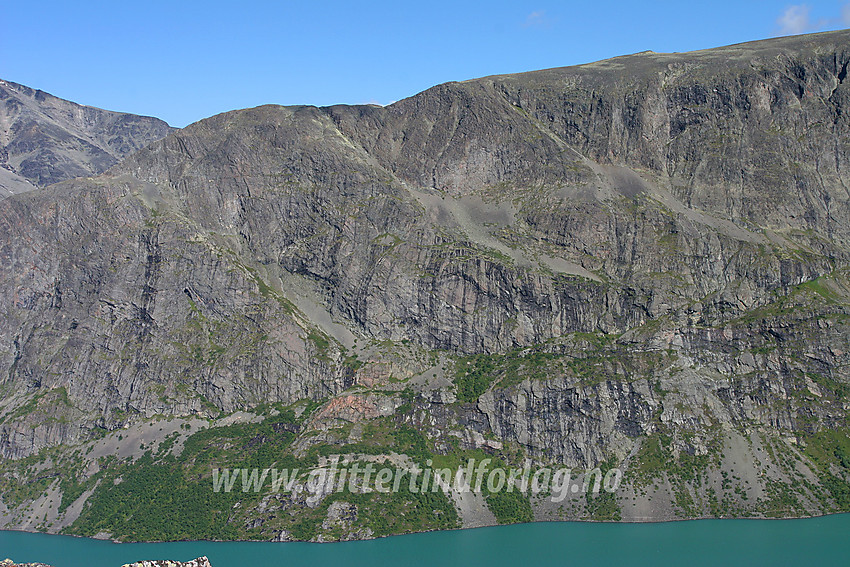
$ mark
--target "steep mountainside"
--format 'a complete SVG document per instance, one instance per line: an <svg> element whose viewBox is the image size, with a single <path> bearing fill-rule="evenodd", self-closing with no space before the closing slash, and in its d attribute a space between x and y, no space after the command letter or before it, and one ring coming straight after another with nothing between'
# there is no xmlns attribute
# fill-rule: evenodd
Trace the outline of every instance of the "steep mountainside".
<svg viewBox="0 0 850 567"><path fill-rule="evenodd" d="M77 104L16 83L0 80L0 198L73 178L100 174L123 158L151 142L161 139L174 129L159 119L109 111Z"/></svg>
<svg viewBox="0 0 850 567"><path fill-rule="evenodd" d="M586 65L440 85L390 106L261 107L218 115L167 135L94 179L71 180L0 203L0 452L6 460L0 479L0 525L131 539L236 538L325 540L533 519L655 520L707 516L795 516L850 509L850 373L850 81L850 31L792 37L684 54L644 53ZM506 465L621 468L625 485L612 496L574 495L564 502L513 494L382 494L351 490L328 494L212 493L212 467L322 467L336 455L346 460L384 460L402 469L431 462L447 466L486 456Z"/></svg>

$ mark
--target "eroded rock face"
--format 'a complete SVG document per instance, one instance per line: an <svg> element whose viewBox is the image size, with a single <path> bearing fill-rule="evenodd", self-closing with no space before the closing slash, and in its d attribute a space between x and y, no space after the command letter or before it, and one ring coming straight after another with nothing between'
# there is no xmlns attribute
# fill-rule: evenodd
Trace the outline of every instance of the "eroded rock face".
<svg viewBox="0 0 850 567"><path fill-rule="evenodd" d="M788 435L846 424L849 343L847 326L850 226L848 82L850 31L772 40L689 54L640 54L582 66L441 85L387 107L262 107L218 115L167 135L94 179L76 180L0 201L0 373L2 384L0 454L16 460L58 443L75 442L158 415L215 415L269 403L329 399L311 421L317 431L406 412L403 418L448 447L456 438L468 449L516 444L534 459L592 466L608 458L629 459L643 439L662 430L686 430L675 450L702 455L719 429L766 428ZM526 352L560 356L561 363L531 377L498 381L470 400L460 394L452 369L455 359L469 355L526 356ZM376 343L398 354L391 364L375 354ZM410 388L408 402L380 390ZM601 347L580 336L608 337ZM430 354L420 360L405 345ZM595 352L585 366L574 361Z"/></svg>
<svg viewBox="0 0 850 567"><path fill-rule="evenodd" d="M160 119L110 111L77 104L16 83L0 80L0 198L42 187L64 180L100 174L123 158L151 142L161 139L173 129Z"/></svg>

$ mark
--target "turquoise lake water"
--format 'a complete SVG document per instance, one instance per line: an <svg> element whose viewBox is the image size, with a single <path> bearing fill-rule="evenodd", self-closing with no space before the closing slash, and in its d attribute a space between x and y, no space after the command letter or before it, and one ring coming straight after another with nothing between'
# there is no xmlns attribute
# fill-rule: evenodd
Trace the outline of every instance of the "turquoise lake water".
<svg viewBox="0 0 850 567"><path fill-rule="evenodd" d="M0 559L9 557L19 562L41 561L60 567L118 567L125 563L146 559L166 559L187 560L206 554L214 567L249 567L327 565L351 567L410 566L457 566L518 567L527 565L590 566L608 565L639 566L681 565L686 566L717 565L721 566L850 565L850 513L817 518L794 520L708 520L647 524L600 524L565 522L527 524L468 530L407 535L368 541L325 544L294 543L206 542L187 542L148 544L117 544L95 540L0 530Z"/></svg>

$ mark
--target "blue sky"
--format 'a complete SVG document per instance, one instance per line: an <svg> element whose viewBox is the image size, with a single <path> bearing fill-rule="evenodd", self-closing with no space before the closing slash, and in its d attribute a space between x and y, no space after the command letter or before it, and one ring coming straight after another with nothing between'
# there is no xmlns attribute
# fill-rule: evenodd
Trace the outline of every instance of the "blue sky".
<svg viewBox="0 0 850 567"><path fill-rule="evenodd" d="M368 3L244 2L115 2L75 2L43 0L37 2L5 1L0 9L0 78L25 84L77 102L115 110L158 116L178 127L223 111L269 103L285 104L390 103L445 81L577 64L640 51L687 51L789 34L850 27L850 1L796 3L765 1L705 2L689 5L682 2L461 2L402 3L373 1Z"/></svg>

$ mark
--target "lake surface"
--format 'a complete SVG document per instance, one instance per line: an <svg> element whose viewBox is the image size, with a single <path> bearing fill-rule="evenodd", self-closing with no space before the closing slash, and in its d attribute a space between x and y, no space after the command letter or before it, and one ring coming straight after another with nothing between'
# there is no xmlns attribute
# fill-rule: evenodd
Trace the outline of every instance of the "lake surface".
<svg viewBox="0 0 850 567"><path fill-rule="evenodd" d="M460 566L515 567L519 565L587 566L612 565L635 566L681 565L766 566L801 565L850 565L850 513L817 518L794 520L705 520L648 524L601 524L566 522L526 524L469 530L406 535L368 541L326 544L238 542L234 543L192 542L146 544L122 544L62 536L0 531L0 559L9 557L19 562L41 561L59 567L119 567L123 564L144 559L173 559L185 561L206 554L214 567L245 567L335 565L374 567L385 566Z"/></svg>

